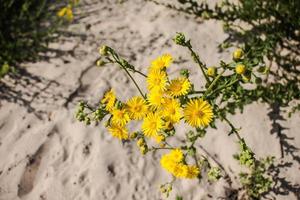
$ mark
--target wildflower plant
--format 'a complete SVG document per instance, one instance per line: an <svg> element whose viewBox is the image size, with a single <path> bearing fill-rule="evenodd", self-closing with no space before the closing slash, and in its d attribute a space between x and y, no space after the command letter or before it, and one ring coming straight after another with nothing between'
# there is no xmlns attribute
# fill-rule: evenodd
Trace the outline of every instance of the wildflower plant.
<svg viewBox="0 0 300 200"><path fill-rule="evenodd" d="M138 70L126 60L118 55L115 50L107 46L103 46L98 50L101 56L97 62L97 65L117 64L130 78L139 92L139 96L133 96L125 102L120 101L112 88L106 92L96 108L85 102L80 102L76 114L77 119L90 125L91 121L99 122L105 120L105 125L112 136L121 140L127 140L136 143L142 154L160 150L164 152L160 160L161 167L174 178L162 185L160 189L167 197L171 191L173 182L179 179L200 179L206 175L209 181L216 181L226 174L217 163L210 163L207 157L199 153L199 148L196 143L200 138L204 137L209 127L216 128L215 121L220 120L229 125L231 129L228 135L234 134L242 150L234 156L241 164L249 169L241 174L246 189L250 183L246 181L261 177L254 183L261 184L259 192L249 192L250 196L255 193L256 197L270 189L271 183L266 173L266 169L256 157L254 153L239 134L239 129L234 126L227 117L239 102L239 96L248 92L243 88L243 83L248 82L255 83L257 77L263 74L256 69L260 67L260 63L253 63L247 58L248 53L242 49L238 49L234 52L232 61L228 63L221 61L218 67L209 68L201 61L199 56L194 50L190 41L181 33L177 33L173 40L177 44L187 49L207 82L201 91L196 91L189 77L189 71L183 68L177 78L171 79L168 75L168 68L172 67L173 57L169 54L164 54L151 62L146 75ZM176 131L176 127L179 122L184 122L192 128L185 133L185 140L180 143L172 144L171 139L174 135L181 134ZM146 81L147 91L143 91L132 75L134 73L141 75ZM128 128L128 124L132 121L140 121L141 127L139 131L131 132Z"/></svg>

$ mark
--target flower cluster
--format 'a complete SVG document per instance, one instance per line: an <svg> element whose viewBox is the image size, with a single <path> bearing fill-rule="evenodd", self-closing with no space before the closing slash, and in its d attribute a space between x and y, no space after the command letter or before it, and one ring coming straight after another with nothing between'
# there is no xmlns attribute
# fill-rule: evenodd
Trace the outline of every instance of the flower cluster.
<svg viewBox="0 0 300 200"><path fill-rule="evenodd" d="M143 154L147 153L148 147L144 138L152 139L163 146L166 138L172 135L172 130L174 133L174 125L183 120L191 126L196 128L208 126L213 119L213 111L209 102L201 98L189 98L188 95L192 90L192 84L187 76L181 76L174 79L170 80L167 71L173 60L172 56L168 54L164 54L151 62L146 79L148 92L146 95L134 96L124 103L118 100L115 93L112 89L106 92L102 98L101 103L110 116L107 125L109 132L115 137L122 140L126 140L130 138L135 138L129 136L137 133L130 134L126 125L132 121L141 121L141 134L135 137L139 137L137 144ZM176 162L172 162L169 156L163 156L161 164L168 171L176 177L185 178L195 178L199 173L199 169L195 166L190 166L183 164L184 158L181 151L175 150L171 152L171 157L177 153L178 155L182 154L181 159ZM100 49L101 54L108 55L110 49L107 46Z"/></svg>
<svg viewBox="0 0 300 200"><path fill-rule="evenodd" d="M198 176L200 173L199 168L195 165L188 165L184 164L184 156L183 152L179 149L174 149L168 154L163 155L160 161L162 167L173 175L178 178L185 178L190 179L198 177Z"/></svg>

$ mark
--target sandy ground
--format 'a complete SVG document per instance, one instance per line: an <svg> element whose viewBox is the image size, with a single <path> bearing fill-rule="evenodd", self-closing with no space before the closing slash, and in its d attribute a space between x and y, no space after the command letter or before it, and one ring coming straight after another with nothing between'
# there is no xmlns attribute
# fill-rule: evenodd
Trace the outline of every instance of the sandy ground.
<svg viewBox="0 0 300 200"><path fill-rule="evenodd" d="M188 53L181 47L174 45L171 39L177 31L185 32L192 40L203 61L210 65L218 64L220 59L229 60L231 52L219 52L217 46L227 35L223 33L221 24L214 21L201 21L177 12L138 0L131 0L121 4L116 4L117 1L105 1L87 0L82 2L75 22L58 42L50 45L56 52L47 54L50 60L32 64L26 64L26 71L14 79L6 77L1 83L0 106L0 200L14 200L18 199L31 200L132 200L155 200L162 199L158 189L160 184L172 180L170 176L159 167L160 153L142 156L134 144L127 143L123 144L109 135L103 126L85 126L74 119L76 103L84 99L93 104L97 103L106 89L114 87L120 99L124 100L138 93L134 86L119 68L111 65L101 69L96 67L97 49L100 45L106 44L118 50L122 56L128 59L139 69L145 72L150 60L163 53L171 53L176 61L170 70L171 77L177 75L181 67L191 69L193 82L201 85L203 80L195 64L191 62ZM276 169L273 174L277 174L276 182L272 191L268 198L275 199L300 199L300 157L298 149L300 145L300 137L298 133L300 126L299 113L288 119L274 106L258 103L247 106L243 113L230 117L235 124L242 127L241 133L258 157L268 155L276 156ZM176 182L174 189L170 199L174 199L176 194L184 196L184 200L215 199L234 199L234 190L239 187L236 175L241 170L238 164L232 157L238 147L234 136L227 137L229 127L218 121L218 130L210 130L206 137L197 144L203 148L202 153L209 152L224 168L229 175L232 183L222 179L210 185L205 179L200 182L188 180ZM185 127L179 127L178 139L183 133ZM145 80L136 77L141 84ZM242 195L240 190L237 195Z"/></svg>

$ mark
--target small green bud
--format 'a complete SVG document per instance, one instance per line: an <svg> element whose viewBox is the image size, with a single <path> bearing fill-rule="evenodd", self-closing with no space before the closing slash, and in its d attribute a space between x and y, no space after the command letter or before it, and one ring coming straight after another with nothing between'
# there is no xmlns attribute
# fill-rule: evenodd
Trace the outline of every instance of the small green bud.
<svg viewBox="0 0 300 200"><path fill-rule="evenodd" d="M138 132L134 132L130 134L130 138L133 139L134 139L138 136Z"/></svg>
<svg viewBox="0 0 300 200"><path fill-rule="evenodd" d="M182 33L177 33L173 39L173 40L176 44L184 46L186 44L185 35Z"/></svg>
<svg viewBox="0 0 300 200"><path fill-rule="evenodd" d="M248 82L251 80L251 73L246 73L242 75L242 80L247 83Z"/></svg>
<svg viewBox="0 0 300 200"><path fill-rule="evenodd" d="M144 155L148 152L148 149L146 145L142 146L140 148L141 153Z"/></svg>
<svg viewBox="0 0 300 200"><path fill-rule="evenodd" d="M99 52L100 55L103 56L108 56L108 53L109 47L104 45L105 46L100 47Z"/></svg>
<svg viewBox="0 0 300 200"><path fill-rule="evenodd" d="M210 19L211 16L210 13L206 12L208 11L204 11L201 13L201 17L204 19Z"/></svg>
<svg viewBox="0 0 300 200"><path fill-rule="evenodd" d="M171 192L172 190L172 185L168 185L167 190L167 192Z"/></svg>
<svg viewBox="0 0 300 200"><path fill-rule="evenodd" d="M189 77L189 73L190 74L188 69L181 69L180 71L180 75L181 75L187 78Z"/></svg>
<svg viewBox="0 0 300 200"><path fill-rule="evenodd" d="M4 76L5 75L10 71L10 67L8 63L4 63L0 68L0 77Z"/></svg>
<svg viewBox="0 0 300 200"><path fill-rule="evenodd" d="M138 147L141 147L145 145L145 142L143 138L139 138L141 139L138 139L137 144Z"/></svg>
<svg viewBox="0 0 300 200"><path fill-rule="evenodd" d="M269 68L265 66L260 66L257 71L263 74L266 74L269 70Z"/></svg>
<svg viewBox="0 0 300 200"><path fill-rule="evenodd" d="M256 85L257 84L261 84L262 83L262 79L259 77L258 76L255 80Z"/></svg>
<svg viewBox="0 0 300 200"><path fill-rule="evenodd" d="M85 118L85 123L86 125L90 125L91 123L91 119L88 117Z"/></svg>

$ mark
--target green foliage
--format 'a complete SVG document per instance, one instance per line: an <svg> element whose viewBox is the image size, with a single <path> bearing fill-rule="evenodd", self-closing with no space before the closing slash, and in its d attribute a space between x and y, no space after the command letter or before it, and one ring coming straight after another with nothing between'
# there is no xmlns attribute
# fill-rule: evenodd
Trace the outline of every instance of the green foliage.
<svg viewBox="0 0 300 200"><path fill-rule="evenodd" d="M221 172L220 168L216 167L212 167L211 169L210 167L210 171L209 169L207 176L208 174L208 179L211 181L216 181L221 178Z"/></svg>
<svg viewBox="0 0 300 200"><path fill-rule="evenodd" d="M263 194L268 192L271 188L273 182L271 178L266 175L270 167L273 163L274 158L272 157L268 157L265 159L256 161L255 166L251 169L250 174L248 171L247 173L243 172L239 174L240 180L241 183L249 196L254 199L259 199Z"/></svg>
<svg viewBox="0 0 300 200"><path fill-rule="evenodd" d="M0 78L10 71L11 71L21 63L28 61L35 61L40 58L39 52L43 52L47 51L47 44L55 38L53 34L61 24L62 21L56 15L57 9L67 4L67 0L63 1L49 0L22 0L18 1L12 0L1 1L0 8L0 50Z"/></svg>
<svg viewBox="0 0 300 200"><path fill-rule="evenodd" d="M300 100L300 82L299 69L300 63L299 56L300 52L299 48L300 44L300 1L296 0L242 0L236 1L222 0L213 7L209 6L206 1L186 0L178 0L181 6L177 7L171 4L165 4L161 1L153 0L147 0L170 8L206 19L214 19L223 22L224 30L230 35L220 46L220 48L227 48L240 43L244 44L244 49L246 56L244 60L245 65L251 68L262 62L261 68L267 76L263 80L256 76L257 89L247 92L236 92L240 102L238 106L228 108L232 114L236 108L243 109L244 105L260 100L269 104L278 103L283 106L289 105L292 100ZM299 109L300 105L296 105L292 110L292 114ZM177 37L177 43L180 42L181 37Z"/></svg>

